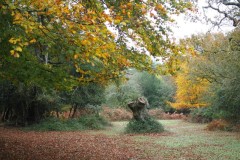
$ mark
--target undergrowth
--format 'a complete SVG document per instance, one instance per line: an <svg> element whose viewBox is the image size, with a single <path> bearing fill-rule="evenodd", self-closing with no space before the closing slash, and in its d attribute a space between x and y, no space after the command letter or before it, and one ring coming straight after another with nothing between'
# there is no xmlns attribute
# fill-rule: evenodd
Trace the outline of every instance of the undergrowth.
<svg viewBox="0 0 240 160"><path fill-rule="evenodd" d="M25 130L44 131L69 131L86 130L90 129L94 130L98 130L103 129L108 126L110 126L110 123L102 117L98 115L85 115L87 116L83 116L77 119L71 119L63 120L53 117L42 120L40 123L29 126L25 128Z"/></svg>
<svg viewBox="0 0 240 160"><path fill-rule="evenodd" d="M88 129L104 129L106 127L111 125L105 118L99 115L87 115L80 117L78 120L78 122L84 126Z"/></svg>
<svg viewBox="0 0 240 160"><path fill-rule="evenodd" d="M162 124L155 120L151 118L147 119L149 120L142 121L132 120L128 123L126 128L125 131L127 133L159 133L164 131L164 126L163 128Z"/></svg>

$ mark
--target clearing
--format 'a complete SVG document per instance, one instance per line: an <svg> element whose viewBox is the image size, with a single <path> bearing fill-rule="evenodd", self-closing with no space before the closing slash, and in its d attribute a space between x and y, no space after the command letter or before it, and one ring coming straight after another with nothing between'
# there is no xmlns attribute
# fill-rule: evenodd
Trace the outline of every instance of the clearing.
<svg viewBox="0 0 240 160"><path fill-rule="evenodd" d="M240 160L240 137L239 133L223 132L212 132L204 130L205 126L206 125L189 123L181 120L161 120L160 122L165 126L166 131L160 134L141 134L137 135L127 134L123 134L124 127L126 126L127 122L112 122L113 126L108 128L107 130L99 131L54 132L46 132L24 131L14 128L8 128L0 127L0 159L4 160L13 159L11 160L20 159L48 160L52 159L56 160L60 159L91 160L141 160L197 160Z"/></svg>

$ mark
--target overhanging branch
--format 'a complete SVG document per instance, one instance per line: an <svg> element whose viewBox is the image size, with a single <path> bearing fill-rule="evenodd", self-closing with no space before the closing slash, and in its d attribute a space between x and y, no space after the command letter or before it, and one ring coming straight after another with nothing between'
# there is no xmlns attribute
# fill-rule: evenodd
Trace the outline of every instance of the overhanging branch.
<svg viewBox="0 0 240 160"><path fill-rule="evenodd" d="M240 20L230 15L224 11L220 10L221 9L214 7L208 0L208 6L205 8L210 8L216 11L221 14L222 14L227 18L233 21L233 26L235 27L239 24ZM224 0L223 3L224 5ZM231 2L226 2L229 3Z"/></svg>

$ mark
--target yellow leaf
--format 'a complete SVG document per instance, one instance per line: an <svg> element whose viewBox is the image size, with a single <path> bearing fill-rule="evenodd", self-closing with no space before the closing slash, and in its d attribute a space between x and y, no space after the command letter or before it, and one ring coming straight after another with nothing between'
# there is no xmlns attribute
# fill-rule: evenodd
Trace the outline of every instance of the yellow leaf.
<svg viewBox="0 0 240 160"><path fill-rule="evenodd" d="M75 34L77 32L74 30L72 30L72 33Z"/></svg>
<svg viewBox="0 0 240 160"><path fill-rule="evenodd" d="M21 14L20 13L16 13L14 19L14 20L18 21L16 20L21 20Z"/></svg>
<svg viewBox="0 0 240 160"><path fill-rule="evenodd" d="M128 17L130 18L131 17L131 13L129 12L127 12Z"/></svg>
<svg viewBox="0 0 240 160"><path fill-rule="evenodd" d="M15 51L13 50L10 51L11 55L14 55Z"/></svg>
<svg viewBox="0 0 240 160"><path fill-rule="evenodd" d="M75 54L74 57L74 59L78 59L79 55L77 54Z"/></svg>
<svg viewBox="0 0 240 160"><path fill-rule="evenodd" d="M22 48L19 46L14 49L17 51L22 52Z"/></svg>
<svg viewBox="0 0 240 160"><path fill-rule="evenodd" d="M22 44L26 46L30 44L28 42L24 42L24 43Z"/></svg>
<svg viewBox="0 0 240 160"><path fill-rule="evenodd" d="M9 41L10 43L15 44L16 44L17 41L13 38L12 37Z"/></svg>
<svg viewBox="0 0 240 160"><path fill-rule="evenodd" d="M16 58L19 58L20 56L16 51L14 55L12 55Z"/></svg>
<svg viewBox="0 0 240 160"><path fill-rule="evenodd" d="M114 24L119 24L121 21L118 19L114 21L116 23Z"/></svg>
<svg viewBox="0 0 240 160"><path fill-rule="evenodd" d="M36 39L32 39L31 41L30 39L30 43L35 43L36 41Z"/></svg>
<svg viewBox="0 0 240 160"><path fill-rule="evenodd" d="M81 42L82 45L87 45L88 43L88 41L86 40L84 40L82 41Z"/></svg>
<svg viewBox="0 0 240 160"><path fill-rule="evenodd" d="M129 8L132 7L132 3L128 2L130 3L127 3L127 7Z"/></svg>
<svg viewBox="0 0 240 160"><path fill-rule="evenodd" d="M126 23L124 22L120 23L124 26L126 26Z"/></svg>

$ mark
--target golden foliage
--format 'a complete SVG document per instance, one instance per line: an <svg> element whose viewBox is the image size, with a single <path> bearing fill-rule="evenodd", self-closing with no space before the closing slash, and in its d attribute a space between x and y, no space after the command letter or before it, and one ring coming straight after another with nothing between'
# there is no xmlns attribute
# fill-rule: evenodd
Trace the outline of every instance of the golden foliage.
<svg viewBox="0 0 240 160"><path fill-rule="evenodd" d="M203 102L202 103L201 96L202 94L207 92L209 86L209 82L205 80L197 78L198 79L191 79L189 73L189 67L187 63L185 61L181 66L182 72L177 75L176 78L177 91L176 96L176 103L170 103L171 106L178 109L185 108L203 107L207 106L207 104Z"/></svg>

